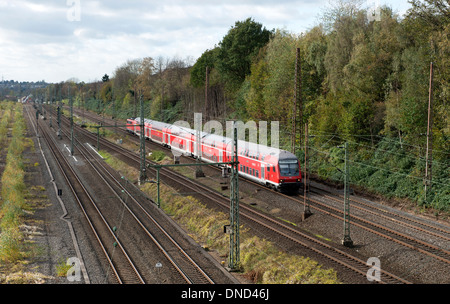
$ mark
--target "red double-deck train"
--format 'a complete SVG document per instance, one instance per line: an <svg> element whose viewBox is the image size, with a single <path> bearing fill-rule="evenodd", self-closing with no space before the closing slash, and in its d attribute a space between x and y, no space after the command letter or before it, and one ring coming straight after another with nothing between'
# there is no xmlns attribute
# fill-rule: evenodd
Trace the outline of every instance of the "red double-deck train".
<svg viewBox="0 0 450 304"><path fill-rule="evenodd" d="M299 161L295 155L287 151L245 141L238 140L238 148L239 174L244 177L280 191L296 191L302 186L302 179ZM192 129L148 119L144 119L144 134L145 138L162 145L169 147L174 151L178 153L196 158L200 156L203 161L212 163L221 162L227 162L232 160L232 139L218 135L200 132L200 145L197 144L197 134L196 130ZM141 130L141 125L140 118L131 118L127 120L127 130L132 133L140 136Z"/></svg>

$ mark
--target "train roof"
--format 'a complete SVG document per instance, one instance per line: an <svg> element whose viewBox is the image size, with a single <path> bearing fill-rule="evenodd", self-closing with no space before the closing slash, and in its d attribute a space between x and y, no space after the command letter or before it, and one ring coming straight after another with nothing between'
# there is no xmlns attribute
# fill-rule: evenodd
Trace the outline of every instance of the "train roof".
<svg viewBox="0 0 450 304"><path fill-rule="evenodd" d="M238 140L238 153L241 155L245 155L251 157L269 156L276 159L283 158L283 159L294 158L296 159L295 155L287 151L281 150L277 148L267 146L242 140ZM207 141L214 142L216 145L221 142L225 144L228 150L232 151L231 150L233 140L231 138L218 135L214 134L209 134L204 137L204 141L209 142Z"/></svg>
<svg viewBox="0 0 450 304"><path fill-rule="evenodd" d="M239 154L242 155L257 157L262 156L266 157L268 156L272 157L276 159L297 159L297 157L292 153L288 151L277 148L271 147L265 145L249 142L242 140L238 140L238 146ZM170 124L149 119L145 119L144 121L151 124L159 129L167 128L171 130L174 134L179 135L186 133L196 136L196 130L189 128L181 126ZM233 140L231 138L215 134L212 134L201 131L201 135L202 141L210 144L214 143L216 145L219 143L223 143L227 148L227 150L231 150ZM138 117L133 119L138 122L140 122L140 117Z"/></svg>

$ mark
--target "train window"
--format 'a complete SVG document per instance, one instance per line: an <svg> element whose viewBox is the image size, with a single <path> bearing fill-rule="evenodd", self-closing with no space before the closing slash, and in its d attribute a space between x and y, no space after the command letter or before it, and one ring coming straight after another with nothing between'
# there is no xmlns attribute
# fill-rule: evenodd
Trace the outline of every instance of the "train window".
<svg viewBox="0 0 450 304"><path fill-rule="evenodd" d="M283 176L291 176L298 175L299 173L299 168L298 161L295 159L289 159L285 160L281 160L279 161L280 167L280 174Z"/></svg>
<svg viewBox="0 0 450 304"><path fill-rule="evenodd" d="M260 171L256 170L256 177L260 178L259 177L259 172Z"/></svg>

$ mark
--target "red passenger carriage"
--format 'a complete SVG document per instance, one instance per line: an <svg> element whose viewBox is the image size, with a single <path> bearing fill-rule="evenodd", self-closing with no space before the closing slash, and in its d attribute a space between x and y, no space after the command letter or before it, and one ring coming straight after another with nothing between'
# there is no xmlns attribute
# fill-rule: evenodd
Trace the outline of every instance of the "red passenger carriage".
<svg viewBox="0 0 450 304"><path fill-rule="evenodd" d="M239 140L238 145L239 175L277 190L298 190L301 186L301 175L300 166L297 157L293 154L287 151L262 145ZM157 143L171 148L172 150L184 155L191 156L196 158L200 156L203 161L213 163L231 161L232 152L232 139L218 135L201 132L200 134L201 150L197 151L197 133L195 130L152 120L145 119L144 123L145 133L145 137ZM140 118L132 119L127 119L127 128L129 132L140 135Z"/></svg>

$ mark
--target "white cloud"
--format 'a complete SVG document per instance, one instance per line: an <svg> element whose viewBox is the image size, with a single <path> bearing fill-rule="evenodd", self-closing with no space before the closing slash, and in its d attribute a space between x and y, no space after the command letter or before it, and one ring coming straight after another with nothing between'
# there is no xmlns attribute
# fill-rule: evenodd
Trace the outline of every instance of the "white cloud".
<svg viewBox="0 0 450 304"><path fill-rule="evenodd" d="M210 0L170 0L166 1L144 0L106 0L102 1L80 0L80 21L70 21L67 17L68 10L74 7L67 5L66 0L42 0L38 2L29 0L0 0L0 73L7 79L30 81L43 80L57 82L74 77L82 81L90 81L101 78L105 73L112 75L115 69L129 59L161 56L168 57L177 56L183 58L190 56L196 59L206 50L214 47L237 21L251 17L256 21L262 23L267 29L282 28L295 33L299 33L313 26L322 6L327 5L328 0L230 0L226 1Z"/></svg>

